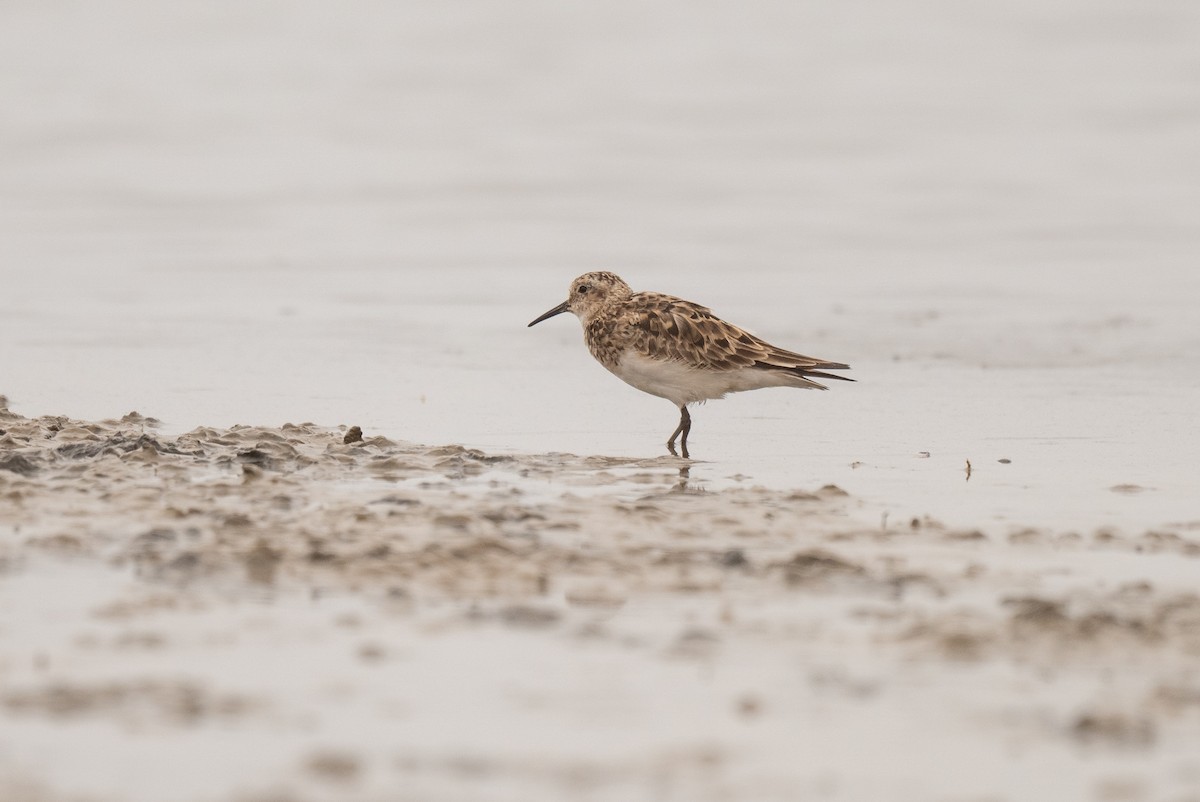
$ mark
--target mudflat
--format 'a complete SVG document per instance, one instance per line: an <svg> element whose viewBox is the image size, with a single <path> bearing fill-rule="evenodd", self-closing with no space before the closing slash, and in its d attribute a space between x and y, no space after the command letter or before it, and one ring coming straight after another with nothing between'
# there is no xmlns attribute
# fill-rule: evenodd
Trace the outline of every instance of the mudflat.
<svg viewBox="0 0 1200 802"><path fill-rule="evenodd" d="M1067 532L1034 526L997 533L951 527L927 517L865 525L860 502L836 486L783 490L749 486L709 490L690 483L686 461L517 454L400 442L344 426L204 427L169 437L142 415L92 422L59 417L28 418L1 410L0 493L0 799L42 800L501 798L700 799L877 798L1173 798L1198 782L1200 722L1200 530Z"/></svg>

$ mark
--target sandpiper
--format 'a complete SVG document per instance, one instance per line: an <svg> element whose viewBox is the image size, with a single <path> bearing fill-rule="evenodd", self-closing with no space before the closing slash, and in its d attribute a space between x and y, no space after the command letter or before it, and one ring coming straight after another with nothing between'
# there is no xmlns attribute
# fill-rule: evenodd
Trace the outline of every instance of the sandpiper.
<svg viewBox="0 0 1200 802"><path fill-rule="evenodd" d="M690 459L687 442L691 426L688 404L724 397L728 393L778 386L828 390L812 378L854 380L822 371L848 369L849 365L805 356L772 345L715 316L710 309L676 297L653 292L633 292L626 282L612 272L590 272L576 278L570 286L568 299L529 323L528 327L565 312L572 312L581 321L589 351L604 367L635 388L671 401L681 412L680 422L666 444L669 452L676 457L675 442L680 435L682 456Z"/></svg>

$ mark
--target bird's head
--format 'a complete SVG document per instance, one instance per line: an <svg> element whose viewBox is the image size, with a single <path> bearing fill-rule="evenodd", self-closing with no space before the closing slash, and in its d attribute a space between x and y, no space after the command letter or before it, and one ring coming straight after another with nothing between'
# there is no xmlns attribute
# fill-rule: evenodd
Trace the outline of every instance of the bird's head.
<svg viewBox="0 0 1200 802"><path fill-rule="evenodd" d="M571 283L567 300L543 314L527 325L532 326L549 318L565 312L572 312L585 324L609 306L627 300L632 294L630 287L618 276L609 272L590 272L580 276Z"/></svg>

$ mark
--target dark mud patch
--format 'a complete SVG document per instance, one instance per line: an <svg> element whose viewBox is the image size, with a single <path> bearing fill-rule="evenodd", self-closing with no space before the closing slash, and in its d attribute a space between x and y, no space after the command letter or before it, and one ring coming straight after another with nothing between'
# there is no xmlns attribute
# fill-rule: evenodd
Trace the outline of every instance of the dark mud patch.
<svg viewBox="0 0 1200 802"><path fill-rule="evenodd" d="M244 715L256 708L254 701L241 696L216 692L199 684L182 681L132 680L88 684L84 683L59 682L23 689L10 689L0 693L0 707L12 715L41 715L59 719L101 715L135 719L151 719L184 726L209 718L235 719Z"/></svg>

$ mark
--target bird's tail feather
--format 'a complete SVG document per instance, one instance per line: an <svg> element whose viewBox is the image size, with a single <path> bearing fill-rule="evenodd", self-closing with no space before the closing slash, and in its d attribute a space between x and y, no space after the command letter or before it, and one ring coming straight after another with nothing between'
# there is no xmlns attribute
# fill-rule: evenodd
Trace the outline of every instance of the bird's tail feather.
<svg viewBox="0 0 1200 802"><path fill-rule="evenodd" d="M829 389L813 379L816 378L854 382L855 380L845 376L830 373L819 370L814 370L809 367L778 365L762 362L758 362L755 366L760 369L785 373L802 381L795 386L825 389ZM820 367L828 369L849 369L848 365L837 363L820 363Z"/></svg>
<svg viewBox="0 0 1200 802"><path fill-rule="evenodd" d="M856 380L846 376L828 373L820 371L816 371L797 369L800 374L805 377L816 377L826 379L830 379L853 382Z"/></svg>

